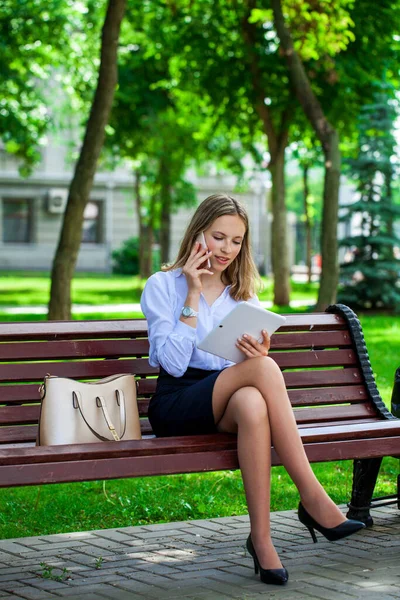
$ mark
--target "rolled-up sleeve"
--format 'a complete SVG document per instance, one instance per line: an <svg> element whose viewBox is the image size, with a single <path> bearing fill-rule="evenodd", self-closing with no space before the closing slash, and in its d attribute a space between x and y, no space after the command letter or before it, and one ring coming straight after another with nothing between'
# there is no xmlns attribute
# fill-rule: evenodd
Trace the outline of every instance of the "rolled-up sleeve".
<svg viewBox="0 0 400 600"><path fill-rule="evenodd" d="M196 340L196 329L176 319L174 313L175 299L168 289L166 273L158 272L148 279L141 297L141 308L148 322L150 350L149 359L150 366L162 366L171 376L180 377L186 371L194 349Z"/></svg>

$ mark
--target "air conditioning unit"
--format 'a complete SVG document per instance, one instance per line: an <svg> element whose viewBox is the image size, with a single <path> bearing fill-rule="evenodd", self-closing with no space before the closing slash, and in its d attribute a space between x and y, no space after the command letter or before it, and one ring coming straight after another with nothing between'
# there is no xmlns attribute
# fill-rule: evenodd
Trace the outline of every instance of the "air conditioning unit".
<svg viewBox="0 0 400 600"><path fill-rule="evenodd" d="M54 214L62 214L65 210L67 204L68 196L68 189L60 188L54 188L49 190L48 194L47 203L47 212Z"/></svg>

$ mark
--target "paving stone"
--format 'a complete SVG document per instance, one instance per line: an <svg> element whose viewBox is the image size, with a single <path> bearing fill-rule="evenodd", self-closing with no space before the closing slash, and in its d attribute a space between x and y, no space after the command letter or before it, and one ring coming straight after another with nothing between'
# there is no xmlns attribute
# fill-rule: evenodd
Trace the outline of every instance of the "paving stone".
<svg viewBox="0 0 400 600"><path fill-rule="evenodd" d="M276 589L272 586L265 586L254 573L252 560L244 547L249 528L248 516L195 521L64 534L0 541L0 599L29 600L65 597L82 600L123 599L152 600L223 600L227 599L252 600L267 598L271 600L352 600L356 599L383 600L400 599L400 517L398 509L386 507L375 519L375 527L344 540L331 544L318 534L319 544L313 543L307 531L298 521L295 511L272 513L273 537L278 551L290 574L288 586ZM72 579L61 582L37 577L41 571L40 562L45 562L58 568L67 568ZM101 556L103 560L101 568L96 569L96 560Z"/></svg>

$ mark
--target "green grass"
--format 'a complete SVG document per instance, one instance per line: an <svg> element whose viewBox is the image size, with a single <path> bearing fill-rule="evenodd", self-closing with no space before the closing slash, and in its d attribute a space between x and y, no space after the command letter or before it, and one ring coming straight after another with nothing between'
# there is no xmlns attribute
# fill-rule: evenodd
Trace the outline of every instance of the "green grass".
<svg viewBox="0 0 400 600"><path fill-rule="evenodd" d="M72 283L71 297L74 304L100 305L105 304L118 304L139 302L145 281L136 276L126 276L86 274L81 273L76 275ZM49 300L50 286L50 280L47 273L0 273L0 307L15 307L24 306L47 305ZM292 282L292 300L314 301L317 297L318 287L316 283L309 284ZM271 300L273 284L271 279L262 277L263 289L259 295L261 300Z"/></svg>
<svg viewBox="0 0 400 600"><path fill-rule="evenodd" d="M216 472L210 473L92 482L0 489L0 539L28 536L184 520L239 515L247 512L240 472ZM372 316L365 314L360 316L378 388L389 407L394 372L400 361L400 316ZM111 277L78 275L74 281L74 302L88 304L137 302L144 283L132 277ZM1 300L2 305L43 304L47 302L48 276L35 274L0 276ZM342 461L335 463L322 463L313 465L314 472L336 503L344 503L349 500L352 486L352 461ZM294 509L298 501L297 490L282 467L272 469L272 510ZM387 457L383 462L375 495L395 494L395 483L400 461ZM316 285L293 284L293 299L313 300L316 296ZM142 314L93 313L89 315L73 315L77 319L138 318ZM44 320L45 316L30 315L0 315L0 320ZM266 281L266 288L261 297L268 300L271 296L271 282ZM281 309L281 312L302 312L306 309Z"/></svg>
<svg viewBox="0 0 400 600"><path fill-rule="evenodd" d="M72 282L72 302L78 304L98 305L103 304L114 304L138 302L145 282L138 277L128 276L102 275L86 274L79 273ZM49 276L44 273L9 273L0 275L0 287L1 291L0 306L14 307L21 306L47 305L49 300L50 284Z"/></svg>

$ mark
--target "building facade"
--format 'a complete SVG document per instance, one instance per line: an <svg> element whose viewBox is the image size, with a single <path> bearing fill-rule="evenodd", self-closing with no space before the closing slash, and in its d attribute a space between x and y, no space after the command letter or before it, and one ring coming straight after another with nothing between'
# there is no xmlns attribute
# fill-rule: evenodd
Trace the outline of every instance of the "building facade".
<svg viewBox="0 0 400 600"><path fill-rule="evenodd" d="M52 144L44 148L41 162L29 178L23 178L19 175L17 162L12 156L0 150L0 270L25 270L50 271L58 240L72 175L72 166L68 163L66 146ZM83 237L76 270L94 272L110 272L112 267L111 255L113 250L121 246L123 241L139 233L135 206L133 174L126 169L120 168L113 171L97 173L84 216ZM245 194L234 192L236 177L212 175L200 178L193 173L191 178L196 188L199 202L210 194L224 192L234 195L247 207L251 222L254 254L258 265L263 271L270 272L269 258L270 220L267 210L268 180L256 179ZM182 209L172 217L170 260L175 256L185 228L194 209ZM293 242L291 255L293 257L294 247Z"/></svg>

